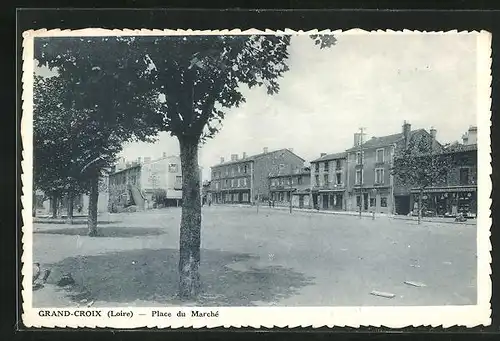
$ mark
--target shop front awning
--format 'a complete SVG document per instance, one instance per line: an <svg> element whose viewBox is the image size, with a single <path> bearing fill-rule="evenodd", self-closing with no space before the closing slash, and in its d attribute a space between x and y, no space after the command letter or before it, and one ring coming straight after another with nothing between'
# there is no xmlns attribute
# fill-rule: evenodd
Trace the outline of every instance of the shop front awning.
<svg viewBox="0 0 500 341"><path fill-rule="evenodd" d="M476 192L477 190L477 186L451 186L447 187L433 187L425 188L422 193L443 193L464 192ZM419 193L420 189L416 188L412 188L410 193Z"/></svg>

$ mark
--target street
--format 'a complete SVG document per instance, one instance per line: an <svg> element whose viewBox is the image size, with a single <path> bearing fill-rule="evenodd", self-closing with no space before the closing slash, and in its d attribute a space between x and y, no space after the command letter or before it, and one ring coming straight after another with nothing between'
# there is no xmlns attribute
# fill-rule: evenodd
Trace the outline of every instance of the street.
<svg viewBox="0 0 500 341"><path fill-rule="evenodd" d="M476 303L476 228L472 225L426 222L418 226L416 222L380 217L374 220L368 217L318 214L313 212L290 212L266 207L236 207L213 206L202 208L202 247L200 271L204 291L199 301L188 304L208 306L323 306L463 305ZM111 220L106 224L100 224L101 237L87 238L86 225L35 224L33 238L33 261L53 270L46 287L34 291L33 306L38 307L74 306L90 301L95 306L165 306L182 304L176 299L180 213L180 208L168 208L143 212L112 214L99 218ZM70 290L61 289L54 285L59 275L69 272L77 284ZM394 299L371 295L372 290L395 294ZM410 286L405 281L419 282L426 286Z"/></svg>

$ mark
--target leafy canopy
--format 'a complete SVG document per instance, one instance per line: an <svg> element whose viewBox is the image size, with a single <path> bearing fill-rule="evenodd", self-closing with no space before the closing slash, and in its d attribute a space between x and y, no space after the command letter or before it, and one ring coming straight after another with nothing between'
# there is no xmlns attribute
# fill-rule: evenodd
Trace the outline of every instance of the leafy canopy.
<svg viewBox="0 0 500 341"><path fill-rule="evenodd" d="M214 136L221 127L225 109L238 106L245 101L239 87L243 83L249 87L264 86L270 95L279 91L279 79L287 70L288 47L292 38L288 35L200 35L196 36L165 36L54 38L36 38L36 59L42 64L57 69L60 76L71 81L64 97L77 109L97 110L101 115L98 120L118 122L125 141L132 136L141 140L160 131L167 131L178 137L192 137L203 141ZM313 35L312 40L321 48L332 46L336 41L333 35Z"/></svg>
<svg viewBox="0 0 500 341"><path fill-rule="evenodd" d="M428 187L442 185L446 183L449 170L452 166L452 161L449 155L442 153L440 149L434 147L432 139L424 136L417 136L410 140L408 147L395 156L393 166L391 170L397 182L406 187L415 187L420 189L424 189Z"/></svg>

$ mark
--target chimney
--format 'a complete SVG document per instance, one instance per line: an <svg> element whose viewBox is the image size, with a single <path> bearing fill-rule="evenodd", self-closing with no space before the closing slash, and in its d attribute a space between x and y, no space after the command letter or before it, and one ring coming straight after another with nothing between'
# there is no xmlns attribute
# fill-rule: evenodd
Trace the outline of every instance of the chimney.
<svg viewBox="0 0 500 341"><path fill-rule="evenodd" d="M140 165L141 164L142 158L140 157L138 157L137 161Z"/></svg>
<svg viewBox="0 0 500 341"><path fill-rule="evenodd" d="M151 162L151 157L144 157L144 163L148 163Z"/></svg>
<svg viewBox="0 0 500 341"><path fill-rule="evenodd" d="M363 138L365 134L362 135L361 133L354 133L354 147L359 147L363 140Z"/></svg>
<svg viewBox="0 0 500 341"><path fill-rule="evenodd" d="M434 127L431 127L430 132L432 139L434 140L436 139L437 131Z"/></svg>
<svg viewBox="0 0 500 341"><path fill-rule="evenodd" d="M224 161L224 157L220 157L220 162L221 164L224 163L225 159Z"/></svg>
<svg viewBox="0 0 500 341"><path fill-rule="evenodd" d="M327 153L320 153L320 157L323 157L327 155Z"/></svg>
<svg viewBox="0 0 500 341"><path fill-rule="evenodd" d="M244 160L247 156L246 152L243 152L242 157Z"/></svg>
<svg viewBox="0 0 500 341"><path fill-rule="evenodd" d="M237 161L238 159L238 154L231 154L231 161Z"/></svg>
<svg viewBox="0 0 500 341"><path fill-rule="evenodd" d="M293 153L293 150L295 149L291 148L288 148L289 151Z"/></svg>
<svg viewBox="0 0 500 341"><path fill-rule="evenodd" d="M405 148L408 148L409 144L411 127L411 124L409 123L405 120L403 126L403 131L402 131L405 144Z"/></svg>
<svg viewBox="0 0 500 341"><path fill-rule="evenodd" d="M268 147L264 147L263 149L263 153L268 153Z"/></svg>
<svg viewBox="0 0 500 341"><path fill-rule="evenodd" d="M468 144L477 144L477 126L470 126L468 130Z"/></svg>
<svg viewBox="0 0 500 341"><path fill-rule="evenodd" d="M164 159L167 155L167 153L165 152L164 153L163 151L162 156Z"/></svg>

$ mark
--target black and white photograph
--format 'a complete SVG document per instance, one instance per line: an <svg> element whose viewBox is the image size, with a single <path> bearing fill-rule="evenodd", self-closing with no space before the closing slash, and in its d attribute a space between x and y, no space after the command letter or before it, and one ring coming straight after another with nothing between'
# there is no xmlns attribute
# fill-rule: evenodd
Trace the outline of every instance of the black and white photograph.
<svg viewBox="0 0 500 341"><path fill-rule="evenodd" d="M23 324L37 327L196 327L351 326L488 325L490 321L490 207L491 203L490 126L490 36L489 32L344 31L204 31L83 29L25 31L23 49L22 183L23 189Z"/></svg>

